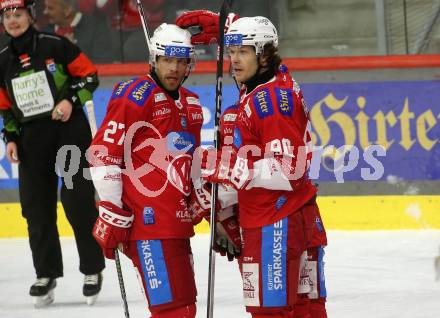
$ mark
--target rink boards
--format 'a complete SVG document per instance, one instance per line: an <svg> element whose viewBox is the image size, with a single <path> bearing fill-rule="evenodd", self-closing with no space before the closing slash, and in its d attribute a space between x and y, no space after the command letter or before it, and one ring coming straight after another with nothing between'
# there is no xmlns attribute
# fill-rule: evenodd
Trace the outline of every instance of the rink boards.
<svg viewBox="0 0 440 318"><path fill-rule="evenodd" d="M440 229L440 196L435 195L427 196L331 196L319 197L318 201L325 226L330 230L389 230L412 229ZM26 221L21 215L20 205L16 203L2 203L0 207L0 237L4 238L11 237L27 237ZM72 236L72 230L66 219L62 206L59 204L58 223L60 235L65 236ZM196 227L196 233L209 233L208 223L204 222Z"/></svg>

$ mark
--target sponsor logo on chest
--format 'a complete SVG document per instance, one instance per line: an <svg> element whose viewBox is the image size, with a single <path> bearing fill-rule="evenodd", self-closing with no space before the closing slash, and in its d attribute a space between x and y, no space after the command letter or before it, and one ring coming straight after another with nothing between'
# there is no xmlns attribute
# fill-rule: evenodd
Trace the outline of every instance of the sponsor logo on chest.
<svg viewBox="0 0 440 318"><path fill-rule="evenodd" d="M172 110L166 104L164 105L157 106L153 109L152 114L152 119L154 120L158 119L162 119L171 117L171 114Z"/></svg>

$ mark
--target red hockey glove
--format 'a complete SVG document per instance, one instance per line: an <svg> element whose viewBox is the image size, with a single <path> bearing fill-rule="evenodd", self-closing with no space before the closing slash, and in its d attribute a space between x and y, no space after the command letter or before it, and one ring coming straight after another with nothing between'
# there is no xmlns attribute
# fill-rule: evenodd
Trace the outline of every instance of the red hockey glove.
<svg viewBox="0 0 440 318"><path fill-rule="evenodd" d="M213 183L220 183L232 185L237 190L246 188L252 178L252 174L253 162L249 159L238 156L237 151L233 148L226 149L224 146L221 151L217 151L213 148L206 149L202 154L201 165L202 171L202 178L207 181Z"/></svg>
<svg viewBox="0 0 440 318"><path fill-rule="evenodd" d="M200 28L200 33L194 34L191 38L192 44L209 44L218 43L219 29L219 14L206 10L195 10L193 11L189 11L182 14L176 19L176 23L179 27L186 28L197 26ZM230 13L227 18L225 26L225 33L232 22L233 22L239 18L239 16L234 14L235 13Z"/></svg>
<svg viewBox="0 0 440 318"><path fill-rule="evenodd" d="M227 255L229 261L231 261L239 256L241 252L241 236L236 214L233 213L234 207L231 206L222 210L218 213L216 227L216 244L215 248L222 256Z"/></svg>
<svg viewBox="0 0 440 318"><path fill-rule="evenodd" d="M106 258L114 259L114 251L119 245L123 245L129 238L130 231L134 217L132 213L124 210L109 201L101 201L97 203L99 212L99 216L95 223L93 230L93 235L95 239L101 247Z"/></svg>

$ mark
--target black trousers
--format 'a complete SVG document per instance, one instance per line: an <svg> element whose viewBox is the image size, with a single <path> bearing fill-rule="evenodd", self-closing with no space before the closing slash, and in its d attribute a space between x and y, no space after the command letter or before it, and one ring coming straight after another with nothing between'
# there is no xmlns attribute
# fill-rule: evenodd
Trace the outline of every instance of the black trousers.
<svg viewBox="0 0 440 318"><path fill-rule="evenodd" d="M85 158L85 152L91 141L90 128L83 110L75 110L68 122L64 123L50 119L38 120L24 124L18 145L19 167L19 193L23 216L27 221L30 246L37 277L63 277L63 270L62 255L58 231L56 223L57 219L58 176L56 172L56 161L58 150L65 145L75 145L80 152L79 168L76 174L71 176L73 188L69 189L66 185L66 178L61 178L62 182L60 197L68 220L72 226L80 259L79 270L85 274L94 274L100 272L105 266L103 254L101 249L92 236L92 229L98 214L95 203L93 182L83 177L83 168L89 167ZM60 163L66 172L72 167L78 167L78 150L75 155L71 152Z"/></svg>

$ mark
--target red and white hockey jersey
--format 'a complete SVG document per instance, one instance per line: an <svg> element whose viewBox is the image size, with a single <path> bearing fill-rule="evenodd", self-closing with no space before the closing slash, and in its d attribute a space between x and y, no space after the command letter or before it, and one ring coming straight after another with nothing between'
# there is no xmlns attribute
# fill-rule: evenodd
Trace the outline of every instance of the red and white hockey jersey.
<svg viewBox="0 0 440 318"><path fill-rule="evenodd" d="M258 86L250 92L246 92L245 86L241 91L236 126L234 130L234 145L239 151L239 156L243 156L243 149L258 148L259 154L253 154L247 150L244 155L253 160L254 175L249 185L244 189L238 191L240 225L245 228L252 228L271 224L298 210L315 195L317 191L310 181L307 172L311 159L311 143L310 126L307 107L305 103L299 86L290 75L286 67L282 66L280 71L269 81Z"/></svg>
<svg viewBox="0 0 440 318"><path fill-rule="evenodd" d="M190 175L193 151L200 145L200 133L203 122L203 114L198 96L182 87L179 90L179 97L176 101L168 95L166 91L157 85L150 75L117 84L109 102L106 116L92 143L89 153L93 181L101 200L108 201L134 213L134 220L130 240L172 238L185 238L194 235L193 227L187 207L187 197L192 189Z"/></svg>

